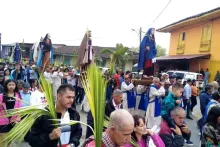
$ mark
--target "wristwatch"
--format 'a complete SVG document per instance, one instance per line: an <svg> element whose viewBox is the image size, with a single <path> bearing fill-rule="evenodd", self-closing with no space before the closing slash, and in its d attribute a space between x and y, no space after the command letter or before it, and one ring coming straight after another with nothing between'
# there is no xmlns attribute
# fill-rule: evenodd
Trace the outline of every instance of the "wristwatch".
<svg viewBox="0 0 220 147"><path fill-rule="evenodd" d="M71 147L75 147L75 145L74 144L70 144Z"/></svg>

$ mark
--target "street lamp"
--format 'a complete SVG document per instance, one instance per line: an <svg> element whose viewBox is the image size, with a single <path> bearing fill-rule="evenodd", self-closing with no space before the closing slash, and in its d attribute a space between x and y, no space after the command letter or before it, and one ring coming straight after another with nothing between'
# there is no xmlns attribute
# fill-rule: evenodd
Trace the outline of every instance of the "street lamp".
<svg viewBox="0 0 220 147"><path fill-rule="evenodd" d="M139 31L138 31L134 29L130 29L135 32L136 32L139 37L139 41L141 44L142 37L142 33L144 33L142 30L141 26L139 29Z"/></svg>

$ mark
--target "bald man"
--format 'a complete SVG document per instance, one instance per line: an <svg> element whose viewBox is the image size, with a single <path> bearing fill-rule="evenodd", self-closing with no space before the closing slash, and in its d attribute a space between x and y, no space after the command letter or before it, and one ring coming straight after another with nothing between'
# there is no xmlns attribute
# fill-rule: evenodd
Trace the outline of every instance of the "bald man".
<svg viewBox="0 0 220 147"><path fill-rule="evenodd" d="M118 147L123 146L131 141L131 133L133 132L134 126L134 121L132 116L128 111L123 109L118 109L120 110L116 110L111 113L108 127L106 131L104 133L103 131L102 140L102 147ZM88 143L88 142L83 145L83 147L95 147L95 141L93 140Z"/></svg>
<svg viewBox="0 0 220 147"><path fill-rule="evenodd" d="M124 78L124 80L121 85L121 89L123 92L123 109L129 110L128 111L132 114L134 114L134 112L136 101L136 95L133 88L134 88L133 81L131 81L131 79L130 75L125 75Z"/></svg>
<svg viewBox="0 0 220 147"><path fill-rule="evenodd" d="M147 128L151 128L155 125L160 125L161 121L161 115L160 117L161 109L161 100L160 96L164 96L165 94L164 83L160 83L160 79L158 77L154 77L153 82L150 86L149 95L149 101L146 113L146 118Z"/></svg>

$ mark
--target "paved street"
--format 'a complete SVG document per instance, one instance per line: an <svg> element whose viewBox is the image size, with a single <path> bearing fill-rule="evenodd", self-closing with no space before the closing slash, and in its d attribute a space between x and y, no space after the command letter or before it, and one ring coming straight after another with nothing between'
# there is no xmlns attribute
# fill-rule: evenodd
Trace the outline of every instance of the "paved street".
<svg viewBox="0 0 220 147"><path fill-rule="evenodd" d="M201 115L199 107L199 101L197 98L198 105L197 103L197 107L196 105L194 109L194 115L196 116L193 116L194 120L190 120L186 119L186 122L190 129L192 133L191 141L195 142L194 143L194 147L199 147L199 130L198 130L196 121L200 118ZM82 121L86 123L86 120L87 114L81 111L80 111L80 107L78 104L77 108L78 112L80 112L81 120ZM83 135L81 139L81 144L82 144L85 138L86 128L87 127L82 126L83 128ZM28 147L30 146L25 143L23 143L18 147Z"/></svg>

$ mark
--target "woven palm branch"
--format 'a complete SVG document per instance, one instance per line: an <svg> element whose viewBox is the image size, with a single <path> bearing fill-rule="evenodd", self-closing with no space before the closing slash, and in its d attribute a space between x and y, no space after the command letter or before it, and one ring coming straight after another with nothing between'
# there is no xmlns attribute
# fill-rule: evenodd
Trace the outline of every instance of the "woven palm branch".
<svg viewBox="0 0 220 147"><path fill-rule="evenodd" d="M94 63L89 66L89 67L86 74L83 77L82 83L86 94L91 111L92 114L94 119L94 132L96 147L101 147L101 142L103 129L104 121L105 104L106 92L106 84L107 84L105 80L102 76L101 72L97 66Z"/></svg>

